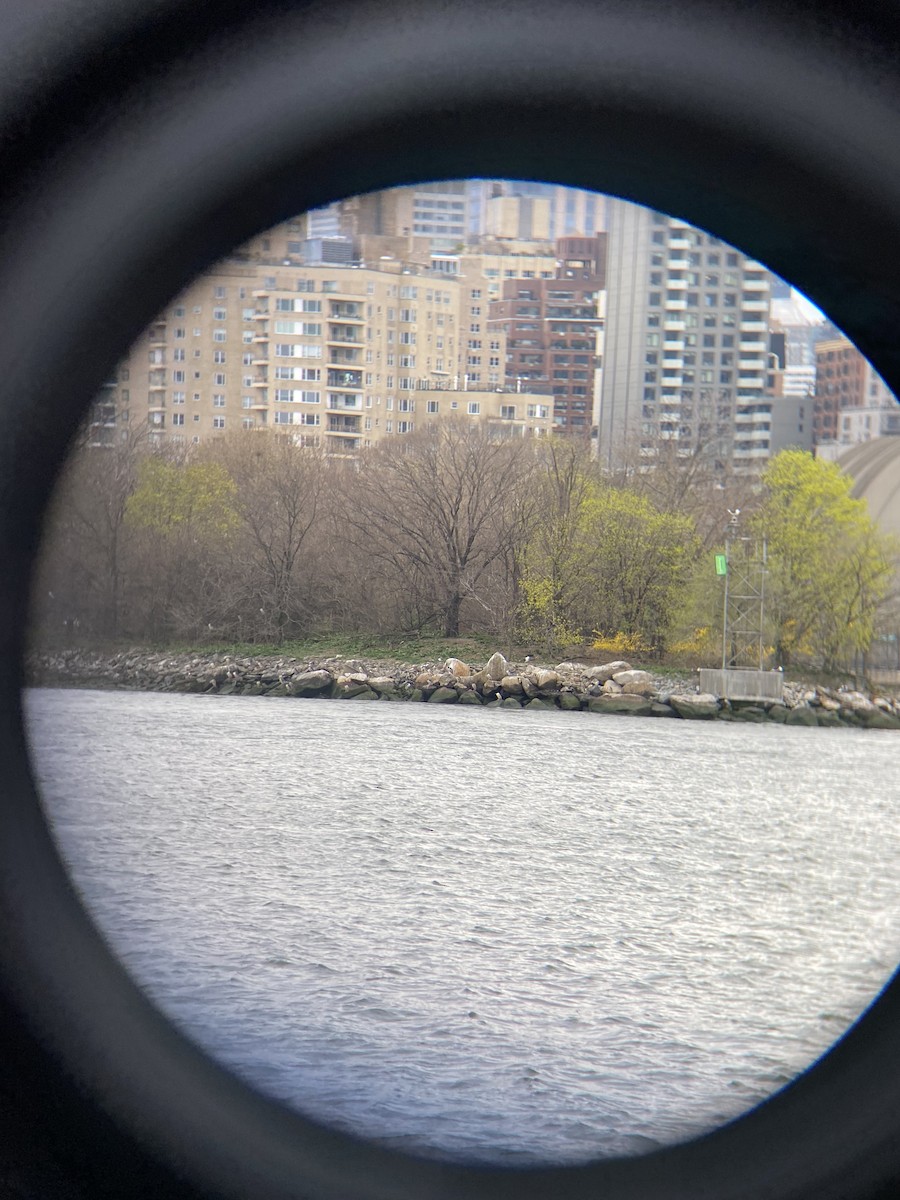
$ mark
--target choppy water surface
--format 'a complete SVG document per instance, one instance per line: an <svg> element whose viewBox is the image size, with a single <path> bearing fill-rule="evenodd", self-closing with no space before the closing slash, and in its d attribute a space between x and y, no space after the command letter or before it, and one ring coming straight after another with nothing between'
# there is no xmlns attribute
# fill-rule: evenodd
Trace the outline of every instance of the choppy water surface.
<svg viewBox="0 0 900 1200"><path fill-rule="evenodd" d="M661 721L588 714L41 689L26 698L37 770L55 834L92 914L136 979L184 1031L249 1082L307 1113L397 1145L447 1156L508 1162L573 1162L683 1139L740 1113L788 1080L829 1046L882 987L900 956L900 825L892 780L900 739L892 733Z"/></svg>

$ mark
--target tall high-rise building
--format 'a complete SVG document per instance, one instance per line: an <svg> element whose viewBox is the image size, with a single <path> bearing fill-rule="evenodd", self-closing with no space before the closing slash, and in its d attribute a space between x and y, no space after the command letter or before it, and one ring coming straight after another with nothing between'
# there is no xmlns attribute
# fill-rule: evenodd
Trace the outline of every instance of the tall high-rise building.
<svg viewBox="0 0 900 1200"><path fill-rule="evenodd" d="M351 236L370 234L394 237L427 237L433 251L452 251L461 249L469 238L468 219L469 191L467 181L441 181L388 189L359 196L340 202L341 218L341 231Z"/></svg>
<svg viewBox="0 0 900 1200"><path fill-rule="evenodd" d="M545 182L504 180L497 183L497 195L545 200L548 207L549 230L547 236L554 241L560 238L572 236L592 236L607 229L607 206L609 198L592 191Z"/></svg>
<svg viewBox="0 0 900 1200"><path fill-rule="evenodd" d="M493 336L505 336L506 358L505 381L509 386L550 389L554 400L554 431L589 438L593 427L597 336L603 325L601 300L606 279L605 234L593 238L571 237L558 240L555 269L552 278L510 278L504 282L501 297L491 302L489 328Z"/></svg>
<svg viewBox="0 0 900 1200"><path fill-rule="evenodd" d="M818 448L831 443L847 446L879 436L882 431L884 413L897 413L897 399L872 366L849 340L839 335L833 338L820 340L815 347L814 445Z"/></svg>
<svg viewBox="0 0 900 1200"><path fill-rule="evenodd" d="M651 463L663 442L674 442L684 455L704 449L721 468L753 469L764 463L772 451L771 397L766 394L769 359L769 275L765 268L732 247L678 219L614 198L608 204L607 308L598 421L598 452L601 462L612 470L627 456Z"/></svg>

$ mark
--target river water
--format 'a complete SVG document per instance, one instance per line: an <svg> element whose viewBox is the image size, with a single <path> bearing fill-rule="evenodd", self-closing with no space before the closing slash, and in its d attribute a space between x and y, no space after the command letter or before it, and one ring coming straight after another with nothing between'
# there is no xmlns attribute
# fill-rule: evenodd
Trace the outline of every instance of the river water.
<svg viewBox="0 0 900 1200"><path fill-rule="evenodd" d="M673 721L561 712L47 689L28 692L26 706L37 774L56 838L90 912L134 978L184 1032L247 1081L309 1115L413 1151L479 1161L571 1163L682 1140L735 1116L779 1088L826 1049L878 993L900 958L900 825L893 782L900 737L892 732Z"/></svg>

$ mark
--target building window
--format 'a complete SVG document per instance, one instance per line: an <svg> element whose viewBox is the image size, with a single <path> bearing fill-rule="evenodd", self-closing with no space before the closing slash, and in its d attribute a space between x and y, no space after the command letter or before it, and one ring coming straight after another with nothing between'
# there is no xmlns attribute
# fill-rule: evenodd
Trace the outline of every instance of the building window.
<svg viewBox="0 0 900 1200"><path fill-rule="evenodd" d="M217 416L213 418L213 429L225 429L225 416Z"/></svg>
<svg viewBox="0 0 900 1200"><path fill-rule="evenodd" d="M174 426L183 426L185 423L185 417L183 413L174 413L171 417L171 424Z"/></svg>
<svg viewBox="0 0 900 1200"><path fill-rule="evenodd" d="M215 350L213 356L213 362L216 364L224 364L226 360L225 355L225 351L221 350Z"/></svg>
<svg viewBox="0 0 900 1200"><path fill-rule="evenodd" d="M213 381L216 386L224 386L226 382L226 377L224 373L215 373Z"/></svg>

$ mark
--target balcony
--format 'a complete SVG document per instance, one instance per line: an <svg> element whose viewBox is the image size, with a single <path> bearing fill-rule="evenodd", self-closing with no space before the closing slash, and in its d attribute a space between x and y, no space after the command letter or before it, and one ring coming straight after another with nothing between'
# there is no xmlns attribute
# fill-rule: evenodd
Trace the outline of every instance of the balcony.
<svg viewBox="0 0 900 1200"><path fill-rule="evenodd" d="M328 370L327 375L327 386L339 389L357 390L363 387L363 373L360 371L340 371Z"/></svg>
<svg viewBox="0 0 900 1200"><path fill-rule="evenodd" d="M358 332L354 327L347 331L343 331L340 326L332 326L329 331L329 335L326 341L330 344L349 344L361 346L364 340L361 336L356 336Z"/></svg>
<svg viewBox="0 0 900 1200"><path fill-rule="evenodd" d="M333 321L352 322L363 324L365 320L362 305L355 303L332 301L330 305L329 319Z"/></svg>
<svg viewBox="0 0 900 1200"><path fill-rule="evenodd" d="M327 427L326 432L341 437L358 437L361 431L358 417L355 420L330 418Z"/></svg>
<svg viewBox="0 0 900 1200"><path fill-rule="evenodd" d="M355 350L340 349L331 351L328 356L329 362L339 366L344 365L362 365L361 355L361 351L357 349Z"/></svg>
<svg viewBox="0 0 900 1200"><path fill-rule="evenodd" d="M326 404L327 410L332 411L346 411L361 412L363 405L361 395L353 396L349 396L341 394L337 395L328 394Z"/></svg>

